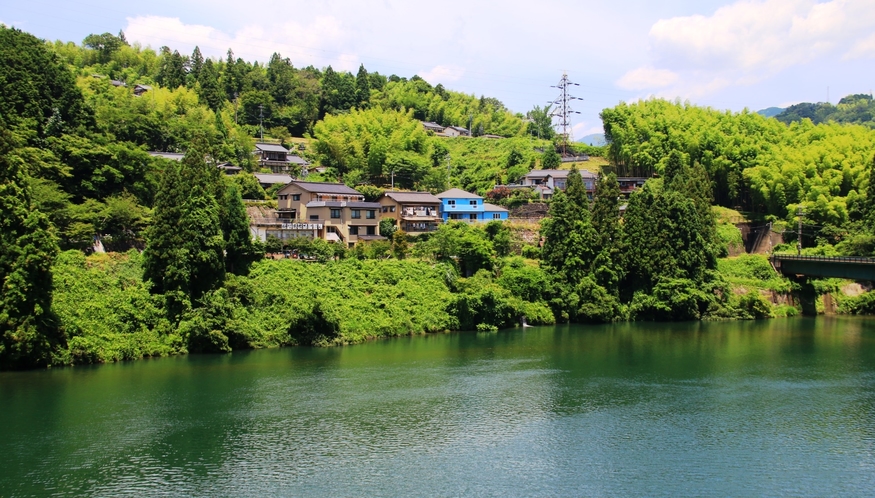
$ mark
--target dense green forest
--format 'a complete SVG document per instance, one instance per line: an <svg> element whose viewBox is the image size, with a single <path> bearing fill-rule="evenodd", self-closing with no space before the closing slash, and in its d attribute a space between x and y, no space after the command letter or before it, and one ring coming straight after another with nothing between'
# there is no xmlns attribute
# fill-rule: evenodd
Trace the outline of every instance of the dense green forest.
<svg viewBox="0 0 875 498"><path fill-rule="evenodd" d="M871 94L854 94L841 98L837 105L826 103L801 103L790 106L774 117L778 120L787 124L807 119L815 124L826 123L831 121L842 124L859 124L875 129L875 102Z"/></svg>
<svg viewBox="0 0 875 498"><path fill-rule="evenodd" d="M557 193L540 228L543 247L527 244L506 224L448 224L413 242L402 231L386 232L390 239L348 249L319 240L295 242L314 262L264 259L283 247L251 240L242 198L261 195L250 175L223 176L213 164L225 160L254 171L253 144L263 120L266 135L281 142L300 135L311 138L307 156L328 168L322 179L340 179L372 195L393 180L401 187L437 191L454 186L485 194L496 184L515 181L533 167L558 165L547 108L536 107L526 116L510 112L498 100L456 93L416 77L385 76L360 68L356 75L327 68L297 68L277 53L264 65L229 56L222 60L130 45L121 34L89 35L82 44L44 42L22 31L0 27L0 358L0 369L110 361L188 352L218 352L251 347L347 344L378 337L450 330L495 330L527 322L757 318L796 311L771 305L763 294L798 290L799 285L762 271L763 257L726 264L727 244L737 244L735 227L717 224L711 204L736 207L779 221L789 221L799 205L818 226L818 250L870 255L875 249L873 131L863 126L798 122L789 126L748 113L732 114L658 99L604 110L603 117L610 146L582 150L608 154L616 171L657 176L630 197L622 223L616 175L602 175L591 203L576 172L570 173L567 193ZM426 132L418 120L471 127L474 137L449 139ZM186 152L181 163L150 157L149 150ZM846 301L847 311L871 311L871 298ZM109 253L86 256L98 236Z"/></svg>

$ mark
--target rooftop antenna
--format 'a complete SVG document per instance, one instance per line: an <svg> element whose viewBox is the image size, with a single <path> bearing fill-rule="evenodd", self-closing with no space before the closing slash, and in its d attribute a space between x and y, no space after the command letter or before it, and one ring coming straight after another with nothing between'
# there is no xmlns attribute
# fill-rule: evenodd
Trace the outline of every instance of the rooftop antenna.
<svg viewBox="0 0 875 498"><path fill-rule="evenodd" d="M562 145L562 154L565 156L572 128L570 116L574 114L580 114L580 112L572 110L571 102L575 100L585 100L571 95L567 92L571 86L579 86L579 84L573 82L568 79L567 72L563 72L562 77L558 85L550 87L560 89L560 95L554 100L547 103L555 106L549 116L557 121L555 126L557 130L561 129Z"/></svg>

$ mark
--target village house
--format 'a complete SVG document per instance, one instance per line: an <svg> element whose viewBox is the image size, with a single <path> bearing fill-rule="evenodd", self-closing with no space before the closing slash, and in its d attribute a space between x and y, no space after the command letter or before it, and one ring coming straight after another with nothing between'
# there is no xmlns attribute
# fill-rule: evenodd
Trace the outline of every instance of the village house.
<svg viewBox="0 0 875 498"><path fill-rule="evenodd" d="M282 239L299 236L324 239L330 242L345 244L351 247L360 241L386 239L379 235L379 214L382 206L376 202L365 202L361 193L343 184L292 181L278 192L278 206L277 213L282 229Z"/></svg>
<svg viewBox="0 0 875 498"><path fill-rule="evenodd" d="M291 153L283 146L279 144L261 143L256 143L253 154L257 156L259 168L268 168L275 173L288 173L294 170L304 170L310 164L306 160L295 154Z"/></svg>
<svg viewBox="0 0 875 498"><path fill-rule="evenodd" d="M381 217L394 219L398 227L410 235L417 235L436 230L439 224L443 221L440 212L441 200L428 192L408 192L386 191L378 201L381 206Z"/></svg>
<svg viewBox="0 0 875 498"><path fill-rule="evenodd" d="M483 202L483 198L474 194L455 188L453 188L437 195L436 197L441 200L441 212L443 221L485 222L495 220L506 220L509 213L507 209L491 204Z"/></svg>
<svg viewBox="0 0 875 498"><path fill-rule="evenodd" d="M465 128L456 126L448 126L442 131L443 135L450 137L467 136L471 135L470 131Z"/></svg>

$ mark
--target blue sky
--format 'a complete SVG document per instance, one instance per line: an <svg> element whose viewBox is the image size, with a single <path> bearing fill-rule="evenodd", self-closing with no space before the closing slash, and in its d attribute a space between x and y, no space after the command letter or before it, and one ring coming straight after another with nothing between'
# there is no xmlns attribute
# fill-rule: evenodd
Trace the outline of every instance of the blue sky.
<svg viewBox="0 0 875 498"><path fill-rule="evenodd" d="M875 86L875 7L872 0L763 0L723 1L708 0L524 1L468 1L266 0L250 3L225 0L152 0L148 2L29 0L25 2L6 2L0 9L0 21L46 39L80 42L87 34L124 30L129 41L156 48L165 45L189 54L196 44L206 55L221 58L229 47L243 59L265 61L276 50L299 67L311 65L355 71L362 62L369 71L408 76L418 74L433 84L441 83L453 90L496 97L513 111L524 112L557 97L556 85L564 70L576 84L573 94L585 100L575 102L574 135L578 137L602 130L598 114L603 108L652 96L680 99L720 109L742 110L837 99L851 93L870 93Z"/></svg>

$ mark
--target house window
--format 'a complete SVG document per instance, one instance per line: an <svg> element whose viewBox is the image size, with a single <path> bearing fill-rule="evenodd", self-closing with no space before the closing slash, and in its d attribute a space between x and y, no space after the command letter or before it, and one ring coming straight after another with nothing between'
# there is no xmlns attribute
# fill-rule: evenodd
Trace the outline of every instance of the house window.
<svg viewBox="0 0 875 498"><path fill-rule="evenodd" d="M286 194L282 194L278 196L279 200L286 200L288 199L288 195Z"/></svg>
<svg viewBox="0 0 875 498"><path fill-rule="evenodd" d="M361 218L360 211L359 209L353 209L351 212L351 217L354 219L359 219Z"/></svg>
<svg viewBox="0 0 875 498"><path fill-rule="evenodd" d="M366 214L366 218L369 219L375 219L376 210L367 210Z"/></svg>
<svg viewBox="0 0 875 498"><path fill-rule="evenodd" d="M458 213L451 213L449 216L449 218L453 220L457 220L462 219L462 215Z"/></svg>
<svg viewBox="0 0 875 498"><path fill-rule="evenodd" d="M375 235L376 233L376 227L372 226L368 226L367 229L367 235Z"/></svg>
<svg viewBox="0 0 875 498"><path fill-rule="evenodd" d="M302 194L293 194L292 196L292 200L295 201L300 201L301 195Z"/></svg>
<svg viewBox="0 0 875 498"><path fill-rule="evenodd" d="M317 215L310 215L309 218L309 220L313 221L317 221L319 220L319 216Z"/></svg>
<svg viewBox="0 0 875 498"><path fill-rule="evenodd" d="M498 220L496 219L501 219L500 213L493 213L492 218Z"/></svg>
<svg viewBox="0 0 875 498"><path fill-rule="evenodd" d="M340 218L341 216L341 210L339 209L331 209L330 212L330 217L333 218Z"/></svg>
<svg viewBox="0 0 875 498"><path fill-rule="evenodd" d="M389 208L388 206L383 206L382 208L382 212L384 213L388 212Z"/></svg>
<svg viewBox="0 0 875 498"><path fill-rule="evenodd" d="M395 210L395 206L390 206L390 212L393 212L394 214Z"/></svg>
<svg viewBox="0 0 875 498"><path fill-rule="evenodd" d="M453 207L455 207L456 201L452 199L447 201L448 206Z"/></svg>
<svg viewBox="0 0 875 498"><path fill-rule="evenodd" d="M338 196L332 196L332 200L335 201L339 201L340 199L340 197Z"/></svg>
<svg viewBox="0 0 875 498"><path fill-rule="evenodd" d="M469 220L473 220L471 221L477 220L477 215L478 214L473 213L469 214Z"/></svg>
<svg viewBox="0 0 875 498"><path fill-rule="evenodd" d="M349 229L349 234L352 235L358 235L358 231L359 227L357 226L350 226Z"/></svg>
<svg viewBox="0 0 875 498"><path fill-rule="evenodd" d="M477 206L477 200L473 200L469 201L469 204L472 206Z"/></svg>

